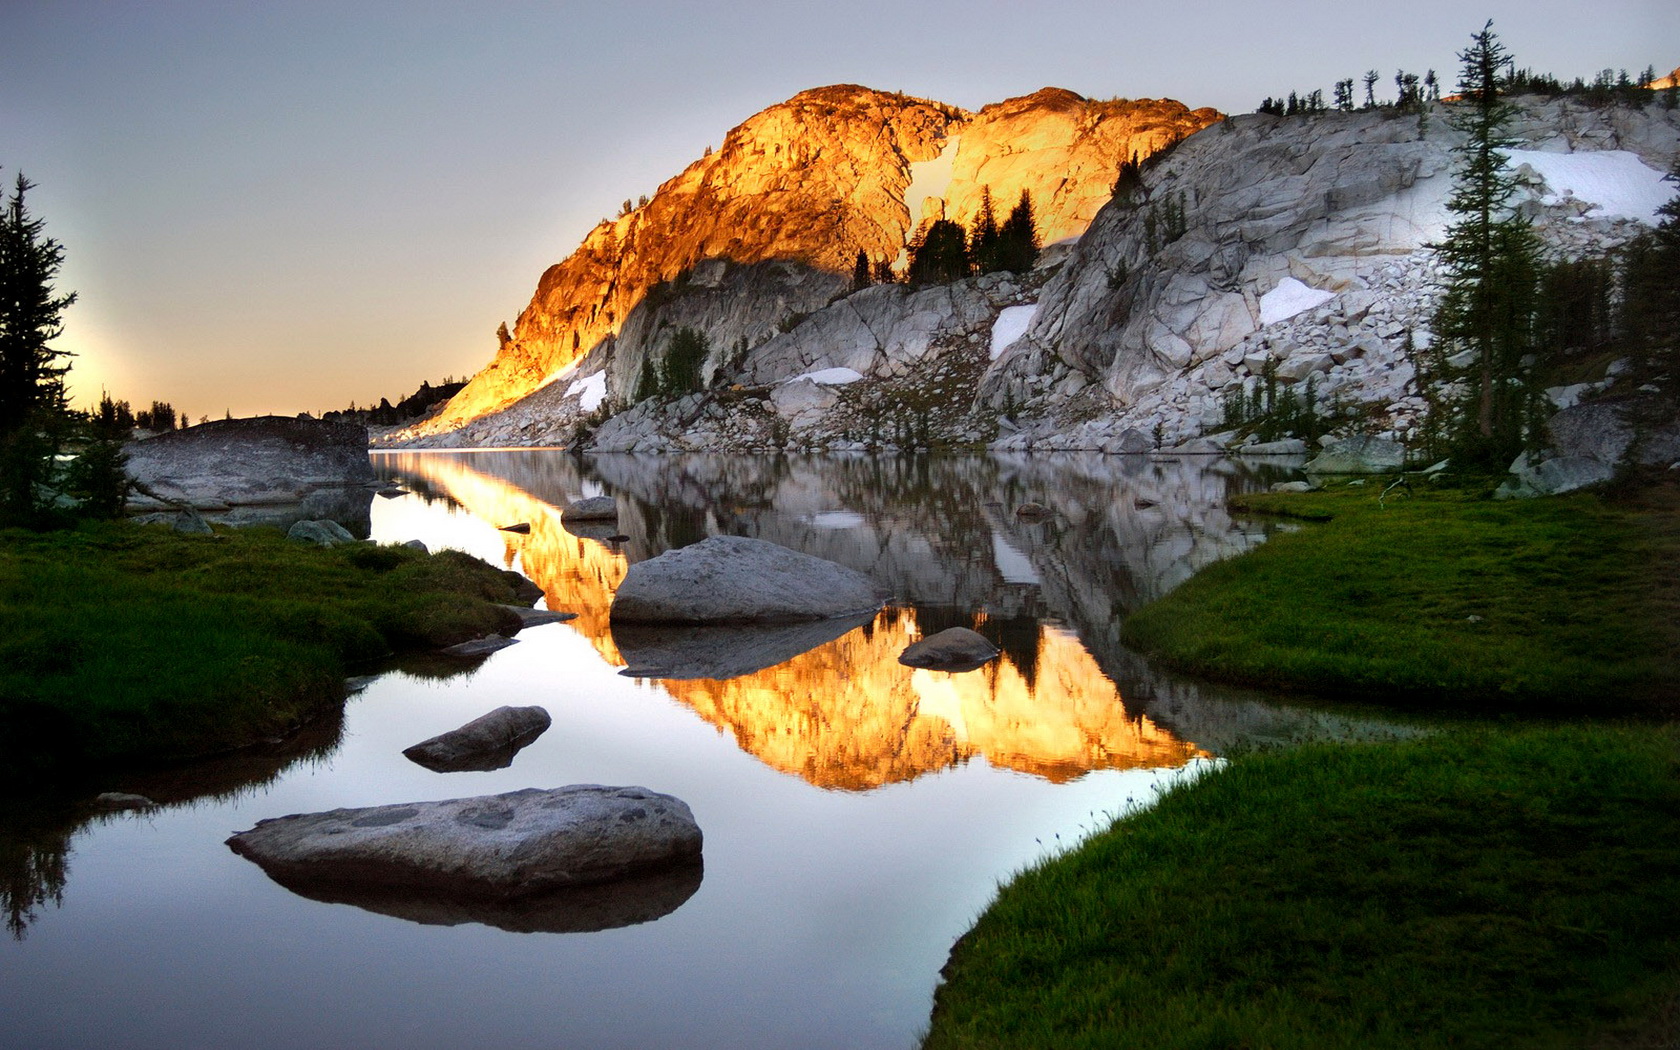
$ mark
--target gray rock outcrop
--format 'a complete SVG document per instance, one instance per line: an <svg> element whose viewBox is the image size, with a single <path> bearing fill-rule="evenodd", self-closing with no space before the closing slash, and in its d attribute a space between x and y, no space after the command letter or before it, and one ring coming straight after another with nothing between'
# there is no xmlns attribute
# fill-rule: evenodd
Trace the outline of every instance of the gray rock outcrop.
<svg viewBox="0 0 1680 1050"><path fill-rule="evenodd" d="M1396 442L1363 435L1359 435L1330 443L1315 457L1306 464L1305 469L1311 474L1366 474L1394 472L1401 469L1405 460L1405 448Z"/></svg>
<svg viewBox="0 0 1680 1050"><path fill-rule="evenodd" d="M952 672L963 672L973 670L996 658L1001 651L983 636L967 628L953 627L921 639L907 647L899 657L899 663L912 667Z"/></svg>
<svg viewBox="0 0 1680 1050"><path fill-rule="evenodd" d="M282 882L407 888L458 897L515 898L699 861L703 837L688 806L678 799L643 788L575 785L548 790L528 789L498 795L293 815L264 821L227 839L227 846Z"/></svg>
<svg viewBox="0 0 1680 1050"><path fill-rule="evenodd" d="M217 520L235 524L260 523L288 524L299 519L332 519L366 532L375 474L367 453L367 430L359 425L302 418L267 416L213 421L128 444L125 449L129 474L154 496L140 495L130 500L130 510L141 513L168 507L190 506Z"/></svg>
<svg viewBox="0 0 1680 1050"><path fill-rule="evenodd" d="M506 768L520 750L536 740L552 724L548 712L540 706L502 706L459 727L411 746L403 751L405 757L436 772L482 771Z"/></svg>
<svg viewBox="0 0 1680 1050"><path fill-rule="evenodd" d="M868 577L836 563L802 554L779 545L745 537L715 536L631 566L615 594L610 614L614 623L679 624L783 623L822 619L872 611L880 607L883 597Z"/></svg>

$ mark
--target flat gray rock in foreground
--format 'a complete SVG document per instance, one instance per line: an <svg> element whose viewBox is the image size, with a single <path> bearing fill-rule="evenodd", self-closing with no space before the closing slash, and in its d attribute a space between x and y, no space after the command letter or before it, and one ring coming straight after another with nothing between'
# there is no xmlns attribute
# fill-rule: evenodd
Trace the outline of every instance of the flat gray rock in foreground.
<svg viewBox="0 0 1680 1050"><path fill-rule="evenodd" d="M512 898L698 862L703 836L685 802L641 787L575 785L548 790L528 789L499 795L294 815L264 821L226 840L229 848L260 865L275 881L414 888L452 897Z"/></svg>
<svg viewBox="0 0 1680 1050"><path fill-rule="evenodd" d="M955 672L973 670L994 659L1000 654L1000 650L983 636L967 628L953 627L922 639L908 646L899 657L899 663L912 667Z"/></svg>
<svg viewBox="0 0 1680 1050"><path fill-rule="evenodd" d="M514 707L502 706L456 729L429 739L405 749L403 755L416 763L438 772L481 771L506 768L518 751L532 742L550 727L551 719L547 711L539 706Z"/></svg>
<svg viewBox="0 0 1680 1050"><path fill-rule="evenodd" d="M872 611L881 606L883 597L867 576L841 565L756 539L718 536L631 566L615 595L610 614L613 622L685 624L726 623L780 623L822 619Z"/></svg>

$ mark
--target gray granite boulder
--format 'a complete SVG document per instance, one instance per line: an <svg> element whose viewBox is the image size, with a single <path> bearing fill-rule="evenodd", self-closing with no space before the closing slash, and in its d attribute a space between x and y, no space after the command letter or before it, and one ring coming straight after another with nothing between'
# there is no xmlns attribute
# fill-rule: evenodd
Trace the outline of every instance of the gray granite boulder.
<svg viewBox="0 0 1680 1050"><path fill-rule="evenodd" d="M336 522L329 519L303 520L293 523L287 532L287 538L299 542L313 543L323 547L330 547L358 542L355 536Z"/></svg>
<svg viewBox="0 0 1680 1050"><path fill-rule="evenodd" d="M1316 457L1306 464L1305 470L1312 474L1360 474L1391 473L1403 468L1406 450L1399 443L1389 440L1361 435L1332 442Z"/></svg>
<svg viewBox="0 0 1680 1050"><path fill-rule="evenodd" d="M597 496L578 500L568 504L562 511L562 522L605 521L617 521L618 513L616 500L609 496Z"/></svg>
<svg viewBox="0 0 1680 1050"><path fill-rule="evenodd" d="M717 536L631 566L615 594L610 613L613 623L705 624L710 623L787 623L871 612L881 606L883 596L868 577L844 566L754 538Z"/></svg>
<svg viewBox="0 0 1680 1050"><path fill-rule="evenodd" d="M499 795L301 814L266 820L229 838L226 845L284 884L307 883L404 888L459 898L512 898L694 863L701 857L702 835L688 806L679 799L640 787L577 785L546 790L531 788Z"/></svg>
<svg viewBox="0 0 1680 1050"><path fill-rule="evenodd" d="M412 761L436 772L483 771L504 768L510 765L517 752L536 740L551 724L551 718L545 709L539 706L514 707L502 706L449 732L433 737L405 749L402 753Z"/></svg>
<svg viewBox="0 0 1680 1050"><path fill-rule="evenodd" d="M926 637L908 646L899 656L899 663L912 667L953 672L963 672L973 670L996 658L1001 651L983 636L967 628L953 627Z"/></svg>

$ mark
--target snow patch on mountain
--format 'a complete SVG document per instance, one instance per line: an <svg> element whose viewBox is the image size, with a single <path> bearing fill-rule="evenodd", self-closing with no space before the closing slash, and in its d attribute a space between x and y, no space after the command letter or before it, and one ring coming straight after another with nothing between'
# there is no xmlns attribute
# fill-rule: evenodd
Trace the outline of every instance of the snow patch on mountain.
<svg viewBox="0 0 1680 1050"><path fill-rule="evenodd" d="M990 359L996 360L1027 331L1038 309L1037 302L1005 308L1000 312L992 328L990 346Z"/></svg>
<svg viewBox="0 0 1680 1050"><path fill-rule="evenodd" d="M1569 197L1598 206L1591 212L1595 218L1627 218L1655 226L1659 220L1657 209L1675 194L1674 184L1665 181L1664 173L1648 166L1636 154L1622 150L1564 153L1512 149L1508 153L1510 166L1517 171L1525 164L1543 181L1551 196L1545 203L1552 204Z"/></svg>
<svg viewBox="0 0 1680 1050"><path fill-rule="evenodd" d="M1321 305L1335 297L1336 293L1313 288L1293 277L1283 277L1274 288L1259 297L1262 326L1273 324L1290 318Z"/></svg>

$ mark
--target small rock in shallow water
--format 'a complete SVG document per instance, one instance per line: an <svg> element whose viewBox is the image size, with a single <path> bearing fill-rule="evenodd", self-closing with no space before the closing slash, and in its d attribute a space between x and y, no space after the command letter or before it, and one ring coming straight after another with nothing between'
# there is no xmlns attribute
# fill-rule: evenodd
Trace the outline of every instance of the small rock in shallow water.
<svg viewBox="0 0 1680 1050"><path fill-rule="evenodd" d="M517 639L510 639L497 634L492 634L482 638L470 640L440 649L441 654L457 657L474 658L486 656L516 643Z"/></svg>
<svg viewBox="0 0 1680 1050"><path fill-rule="evenodd" d="M510 765L515 755L549 728L552 720L546 710L539 706L517 707L503 706L446 733L431 738L403 750L404 757L436 772L483 771L504 768Z"/></svg>
<svg viewBox="0 0 1680 1050"><path fill-rule="evenodd" d="M154 808L158 805L154 800L141 795L118 792L106 792L95 797L94 804L98 807L111 810L137 810Z"/></svg>
<svg viewBox="0 0 1680 1050"><path fill-rule="evenodd" d="M908 646L898 658L900 663L911 667L954 672L973 670L996 658L1000 653L999 649L983 636L967 628L953 627L924 638Z"/></svg>

